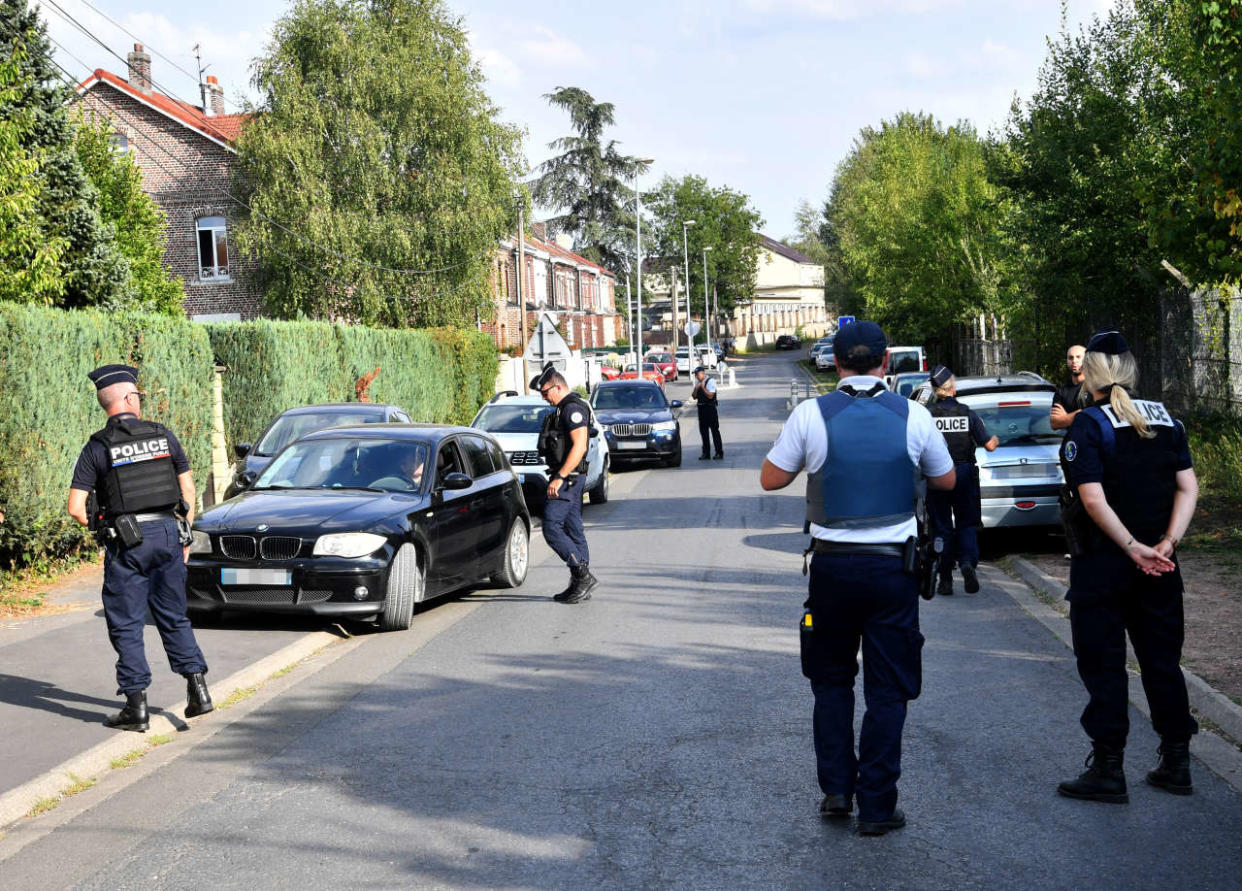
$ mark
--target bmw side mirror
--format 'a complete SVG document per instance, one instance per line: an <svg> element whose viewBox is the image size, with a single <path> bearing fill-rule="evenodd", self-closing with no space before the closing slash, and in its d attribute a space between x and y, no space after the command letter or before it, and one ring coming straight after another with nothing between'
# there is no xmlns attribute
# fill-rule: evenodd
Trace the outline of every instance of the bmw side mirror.
<svg viewBox="0 0 1242 891"><path fill-rule="evenodd" d="M679 409L683 407L683 402L680 400L672 400L670 404L672 409Z"/></svg>
<svg viewBox="0 0 1242 891"><path fill-rule="evenodd" d="M459 472L454 472L446 475L441 482L441 489L454 491L463 490L470 488L473 482L470 476Z"/></svg>
<svg viewBox="0 0 1242 891"><path fill-rule="evenodd" d="M257 478L257 473L254 471L245 471L238 475L237 480L238 485L244 489L250 488L254 483Z"/></svg>
<svg viewBox="0 0 1242 891"><path fill-rule="evenodd" d="M250 451L252 447L252 443L239 443L234 445L234 450L235 454L238 459L244 459Z"/></svg>

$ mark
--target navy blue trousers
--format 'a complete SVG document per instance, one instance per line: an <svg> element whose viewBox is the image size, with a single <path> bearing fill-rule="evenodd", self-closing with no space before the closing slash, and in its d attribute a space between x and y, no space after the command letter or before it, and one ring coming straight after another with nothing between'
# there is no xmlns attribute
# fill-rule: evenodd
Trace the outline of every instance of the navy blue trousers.
<svg viewBox="0 0 1242 891"><path fill-rule="evenodd" d="M1158 577L1144 575L1127 556L1110 547L1105 552L1072 559L1069 595L1071 628L1078 671L1090 698L1081 716L1082 726L1092 741L1123 749L1129 732L1129 708L1126 641L1128 631L1141 672L1141 679L1150 708L1153 728L1161 737L1178 742L1189 740L1199 727L1190 714L1185 680L1179 664L1184 639L1183 586L1179 569Z"/></svg>
<svg viewBox="0 0 1242 891"><path fill-rule="evenodd" d="M582 490L584 479L583 475L576 475L563 482L559 489L557 498L548 500L544 507L542 527L545 540L551 549L570 567L589 564L589 552L582 521Z"/></svg>
<svg viewBox="0 0 1242 891"><path fill-rule="evenodd" d="M903 572L900 558L855 554L815 554L811 563L807 608L812 614L814 632L802 635L803 672L810 680L815 703L813 721L818 782L824 794L856 795L861 820L875 821L889 818L896 805L901 756L901 741L908 701L918 697L921 686L921 651L924 639L919 630L917 580ZM855 754L854 727L854 682L858 670L857 655L861 643L863 660L865 712Z"/></svg>
<svg viewBox="0 0 1242 891"><path fill-rule="evenodd" d="M979 559L977 528L981 522L980 492L977 466L972 463L955 464L956 484L952 491L942 491L928 488L927 505L934 535L942 537L944 544L938 571L943 575L951 574L954 566L977 566Z"/></svg>
<svg viewBox="0 0 1242 891"><path fill-rule="evenodd" d="M106 547L102 600L110 641L117 654L116 672L119 694L141 692L151 684L151 672L145 655L143 635L148 609L159 631L171 670L180 675L206 672L207 667L186 614L186 571L175 519L141 523L144 541L132 549L114 542Z"/></svg>

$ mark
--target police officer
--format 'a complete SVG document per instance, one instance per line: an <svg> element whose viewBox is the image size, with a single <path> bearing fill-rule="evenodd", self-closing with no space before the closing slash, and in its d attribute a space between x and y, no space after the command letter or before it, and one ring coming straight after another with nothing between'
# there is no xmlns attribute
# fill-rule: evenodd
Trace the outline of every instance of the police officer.
<svg viewBox="0 0 1242 891"><path fill-rule="evenodd" d="M1070 427L1077 412L1087 400L1083 382L1083 361L1086 347L1074 345L1067 350L1066 361L1068 381L1065 386L1057 388L1050 411L1050 424L1053 430L1067 429Z"/></svg>
<svg viewBox="0 0 1242 891"><path fill-rule="evenodd" d="M707 460L712 457L711 446L714 442L714 459L723 459L722 439L719 427L717 385L715 380L707 377L707 368L701 365L694 369L695 385L691 393L697 404L698 422L702 445L700 460Z"/></svg>
<svg viewBox="0 0 1242 891"><path fill-rule="evenodd" d="M175 436L161 424L141 420L141 393L137 386L137 368L124 365L105 365L88 374L108 419L104 428L91 436L76 462L68 500L68 513L82 525L98 529L106 551L102 597L109 638L118 656L116 667L118 694L127 697L122 711L105 719L107 726L145 733L149 725L146 692L152 678L144 650L143 634L148 609L154 619L172 670L188 679L186 717L194 717L214 710L204 676L208 669L186 614L185 579L186 534L192 521L195 493L188 458ZM87 504L92 491L98 498L98 509L89 516ZM179 527L177 509L184 511L184 527Z"/></svg>
<svg viewBox="0 0 1242 891"><path fill-rule="evenodd" d="M1089 700L1080 720L1094 747L1084 774L1059 785L1061 795L1118 804L1129 801L1122 760L1128 731L1127 631L1137 657L1154 728L1161 738L1158 766L1147 774L1147 782L1175 794L1190 794L1189 741L1198 728L1190 714L1185 682L1179 664L1184 634L1183 585L1174 552L1194 513L1198 490L1184 427L1160 403L1136 399L1132 392L1138 380L1137 364L1123 336L1114 329L1098 332L1087 344L1083 368L1092 402L1077 414L1062 446L1062 462L1067 481L1082 502L1086 527L1072 556L1068 594L1075 657Z"/></svg>
<svg viewBox="0 0 1242 891"><path fill-rule="evenodd" d="M803 672L810 680L815 702L813 724L819 786L824 794L819 813L829 819L847 819L857 795L859 833L878 836L905 825L905 815L896 807L902 734L908 701L920 695L922 635L919 631L917 578L904 559L914 548L915 471L922 471L933 488L952 489L955 471L945 443L926 408L889 392L882 381L888 343L881 328L873 322L856 322L842 328L835 341L835 361L842 381L835 392L798 404L763 464L760 481L765 491L787 487L803 468L807 471L807 522L813 538L808 599L801 630ZM854 733L854 684L860 640L863 655L866 710L855 756Z"/></svg>
<svg viewBox="0 0 1242 891"><path fill-rule="evenodd" d="M570 569L571 581L567 588L552 598L558 602L571 604L589 600L599 581L589 571L589 552L582 521L582 494L590 429L590 410L586 403L569 388L565 380L551 362L529 384L555 407L544 419L538 442L541 455L550 469L542 525L545 541Z"/></svg>
<svg viewBox="0 0 1242 891"><path fill-rule="evenodd" d="M976 444L990 452L998 447L999 437L989 435L985 424L974 411L956 400L956 383L954 373L944 365L936 365L929 377L936 397L928 407L937 428L944 436L955 469L956 483L950 492L929 491L927 505L934 534L943 540L944 547L940 557L938 595L953 594L952 572L955 559L963 575L965 592L979 592L977 527L981 524L981 499L975 451Z"/></svg>

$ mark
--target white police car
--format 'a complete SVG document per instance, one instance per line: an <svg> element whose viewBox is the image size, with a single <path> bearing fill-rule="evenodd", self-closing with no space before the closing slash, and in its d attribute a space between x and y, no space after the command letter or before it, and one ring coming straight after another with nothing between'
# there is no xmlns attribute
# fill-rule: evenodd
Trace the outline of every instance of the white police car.
<svg viewBox="0 0 1242 891"><path fill-rule="evenodd" d="M512 390L496 394L478 413L470 426L489 432L500 444L513 469L518 474L528 506L532 511L540 510L546 498L548 468L537 447L538 437L544 417L554 408L539 395L523 396ZM611 461L607 441L603 435L595 435L588 438L587 469L584 488L592 504L603 504L609 500L609 473ZM591 421L595 431L603 430L592 410Z"/></svg>

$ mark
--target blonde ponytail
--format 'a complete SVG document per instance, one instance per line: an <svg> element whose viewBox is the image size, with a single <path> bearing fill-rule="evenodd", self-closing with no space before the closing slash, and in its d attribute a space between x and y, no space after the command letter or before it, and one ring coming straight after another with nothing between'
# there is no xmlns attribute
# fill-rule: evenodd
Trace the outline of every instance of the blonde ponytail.
<svg viewBox="0 0 1242 891"><path fill-rule="evenodd" d="M1136 386L1138 377L1137 364L1132 353L1110 354L1095 352L1087 352L1084 357L1083 366L1084 381L1088 390L1095 392L1106 392L1111 390L1110 403L1117 416L1130 424L1142 438L1150 439L1157 435L1150 428L1145 418L1136 408L1128 391Z"/></svg>

